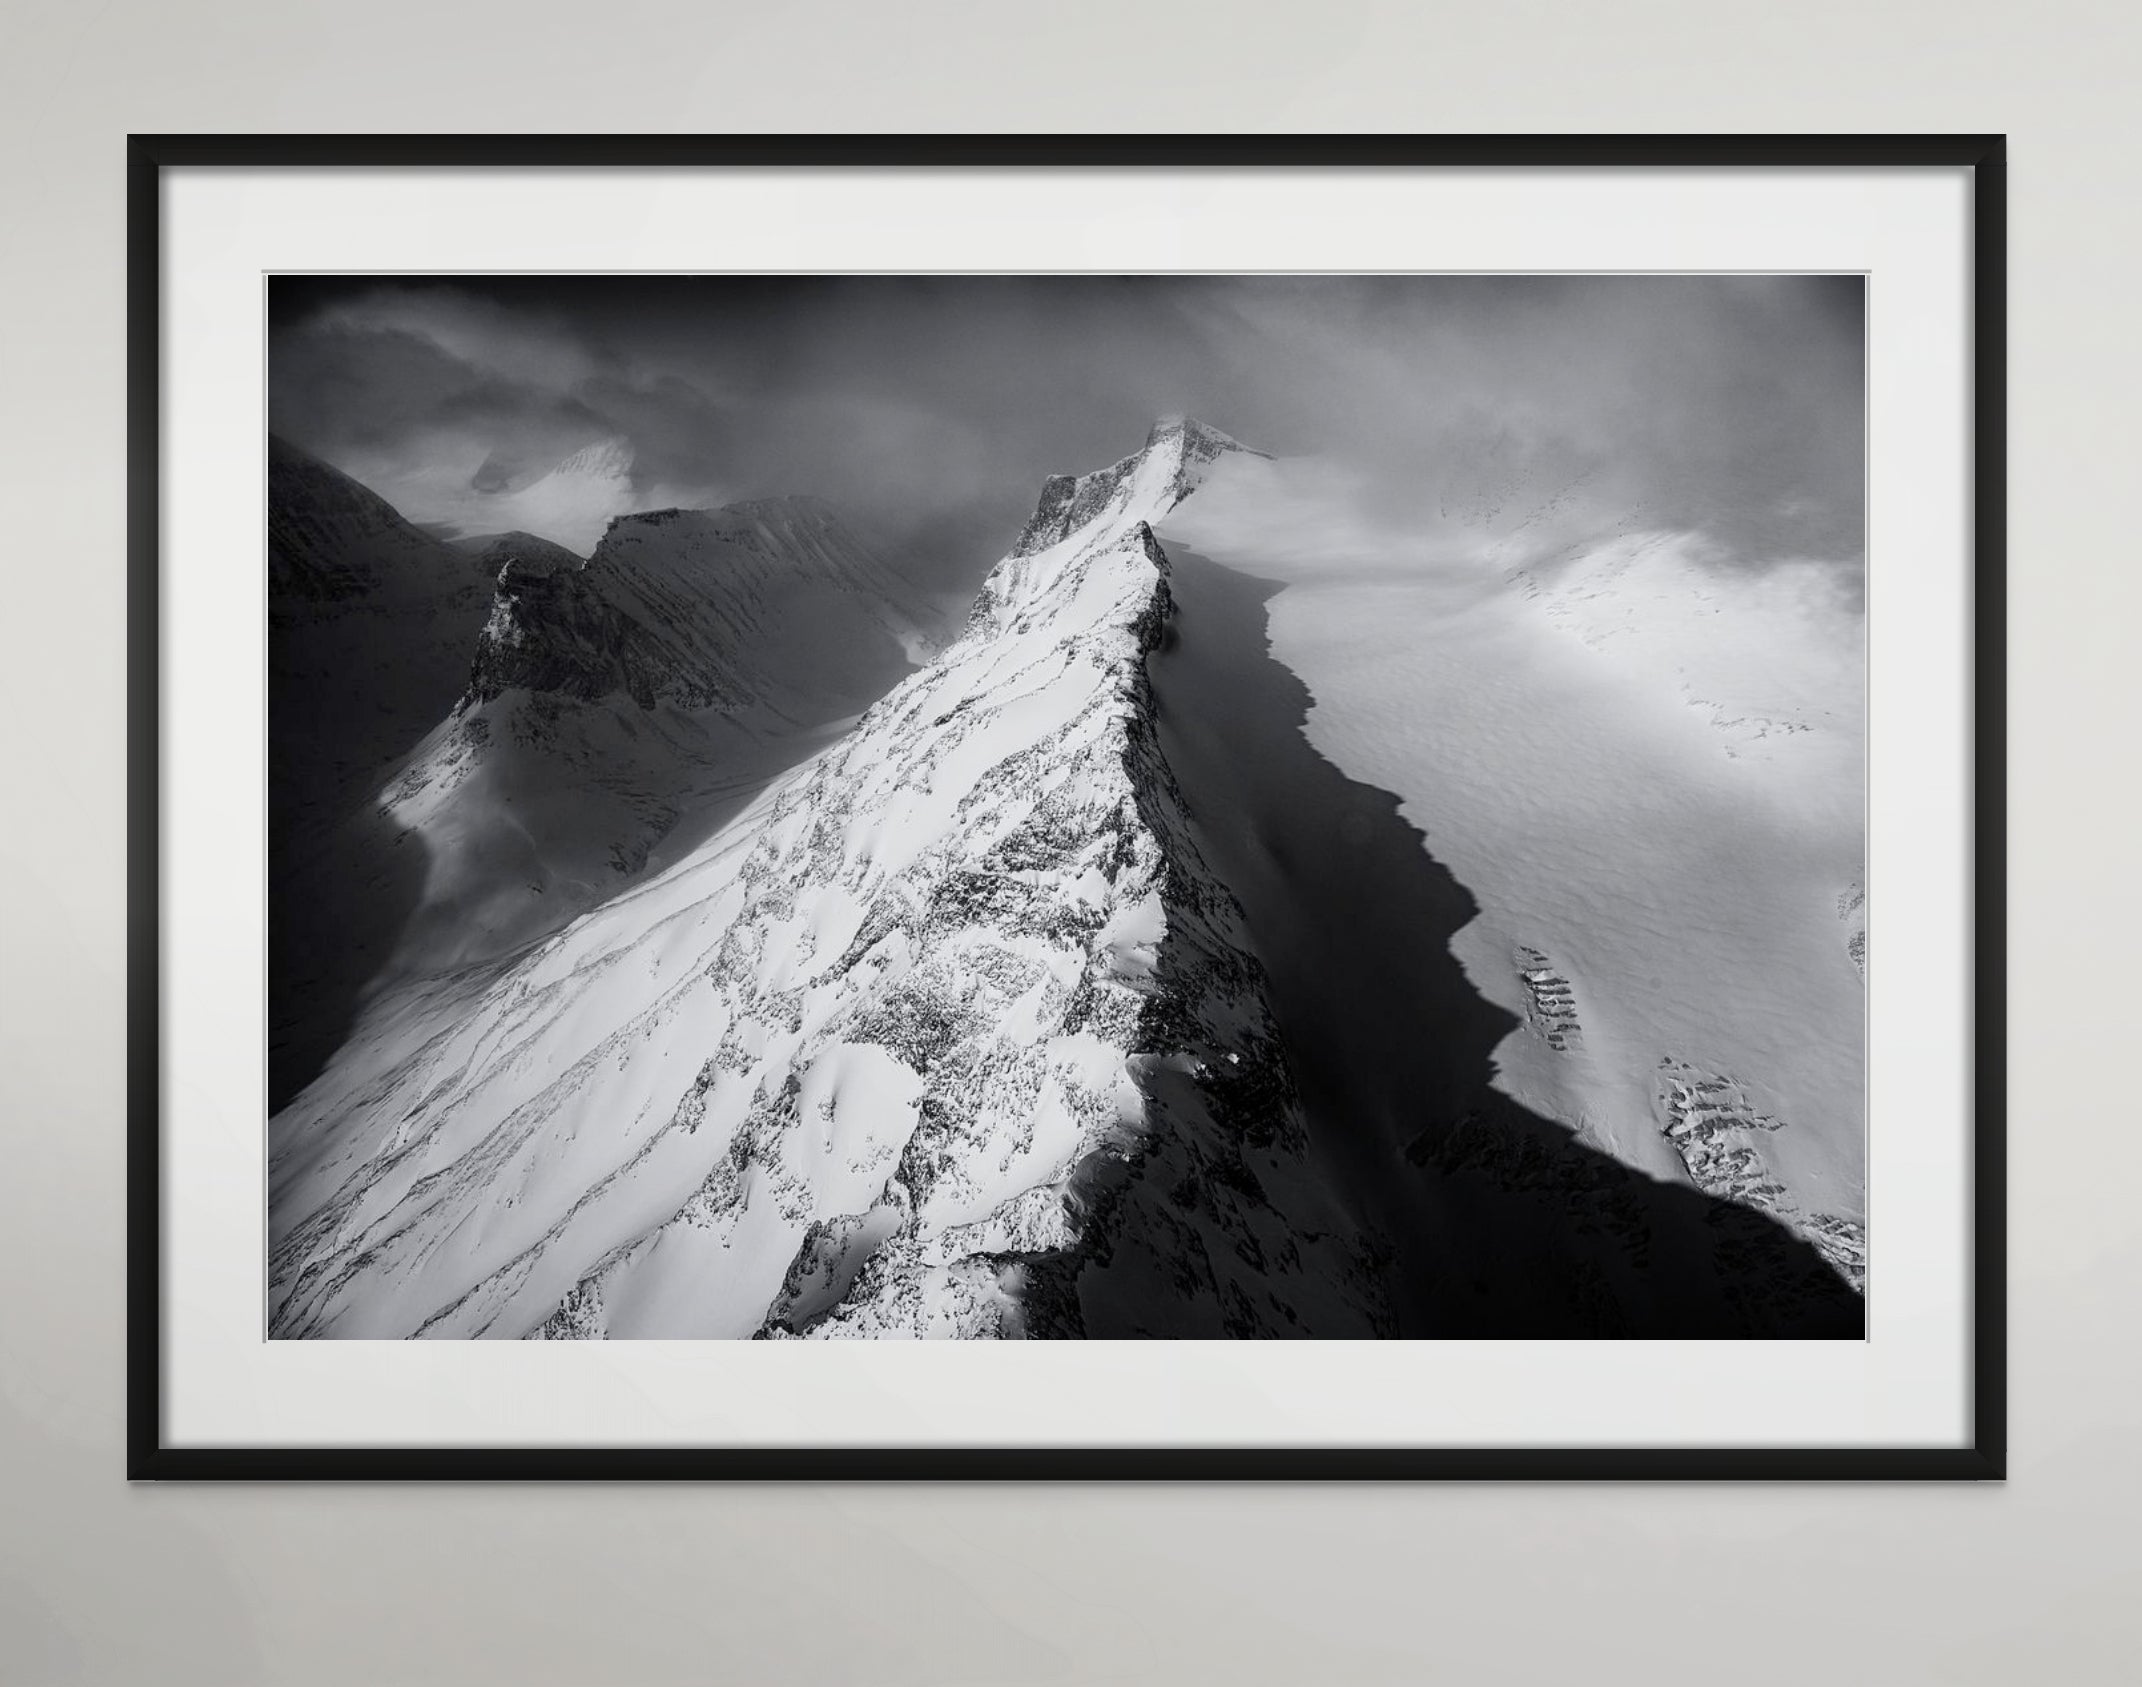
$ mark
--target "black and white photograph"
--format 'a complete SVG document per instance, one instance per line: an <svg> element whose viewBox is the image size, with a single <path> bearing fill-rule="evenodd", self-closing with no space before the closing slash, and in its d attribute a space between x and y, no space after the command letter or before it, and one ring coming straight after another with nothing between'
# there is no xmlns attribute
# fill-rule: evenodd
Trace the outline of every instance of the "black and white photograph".
<svg viewBox="0 0 2142 1687"><path fill-rule="evenodd" d="M621 275L278 275L267 278L268 1069L266 1331L272 1338L1859 1340L1880 1251L1866 1224L1866 295L1859 274Z"/></svg>

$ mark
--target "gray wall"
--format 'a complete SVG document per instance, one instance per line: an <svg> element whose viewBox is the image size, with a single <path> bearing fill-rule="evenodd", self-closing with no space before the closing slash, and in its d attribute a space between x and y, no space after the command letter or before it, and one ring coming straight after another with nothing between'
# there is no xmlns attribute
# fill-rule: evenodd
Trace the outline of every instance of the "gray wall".
<svg viewBox="0 0 2142 1687"><path fill-rule="evenodd" d="M1788 7L1645 0L1614 6L1246 1L1205 11L1178 0L662 3L201 0L191 5L13 0L0 35L0 459L8 561L0 586L0 886L0 1682L400 1683L1421 1681L2082 1682L2130 1679L2141 1634L2136 1309L2142 1274L2131 1006L2087 982L2136 938L2133 642L2142 607L2130 492L2142 446L2134 309L2137 23L2084 0L1802 0ZM2005 1489L1467 1488L1420 1490L131 1489L122 1482L122 134L131 129L731 128L2009 129L2013 135L2015 780L2014 1478Z"/></svg>

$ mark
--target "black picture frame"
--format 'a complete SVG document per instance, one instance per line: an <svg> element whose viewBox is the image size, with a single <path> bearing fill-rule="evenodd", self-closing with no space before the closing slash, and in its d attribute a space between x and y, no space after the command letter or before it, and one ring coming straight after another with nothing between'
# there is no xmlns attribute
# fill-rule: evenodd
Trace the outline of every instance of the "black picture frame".
<svg viewBox="0 0 2142 1687"><path fill-rule="evenodd" d="M2005 1005L2006 139L1998 135L132 135L128 141L128 1475L133 1480L2000 1480L2006 1473ZM1149 167L1703 169L1952 167L1971 170L1972 451L1973 454L1971 1372L1969 1445L1925 1448L306 1448L169 1447L163 1440L160 535L162 172L180 167Z"/></svg>

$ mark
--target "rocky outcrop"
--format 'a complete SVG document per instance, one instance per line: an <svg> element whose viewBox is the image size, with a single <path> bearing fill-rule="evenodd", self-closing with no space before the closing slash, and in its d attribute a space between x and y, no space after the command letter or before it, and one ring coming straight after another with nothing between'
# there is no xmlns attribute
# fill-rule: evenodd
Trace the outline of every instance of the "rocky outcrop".
<svg viewBox="0 0 2142 1687"><path fill-rule="evenodd" d="M659 684L689 708L742 700L740 694L721 687L718 670L702 670L671 648L665 629L635 620L579 569L544 571L509 561L497 575L495 600L471 665L469 692L475 702L488 702L515 688L591 701L622 691L644 710L654 708Z"/></svg>
<svg viewBox="0 0 2142 1687"><path fill-rule="evenodd" d="M1855 882L1839 895L1837 901L1838 917L1848 928L1845 943L1846 952L1859 975L1864 981L1867 967L1867 936L1866 893L1863 884Z"/></svg>
<svg viewBox="0 0 2142 1687"><path fill-rule="evenodd" d="M1548 956L1536 949L1521 945L1516 952L1518 975L1525 994L1527 1024L1558 1054L1582 1045L1583 1038L1573 987L1566 977L1552 967Z"/></svg>
<svg viewBox="0 0 2142 1687"><path fill-rule="evenodd" d="M908 653L926 638L929 618L906 583L863 548L821 501L794 498L762 500L702 511L660 510L617 519L583 568L561 568L549 557L508 556L497 578L497 595L471 674L471 695L485 702L518 687L591 701L620 691L645 710L664 699L687 709L779 706L794 693L825 690L826 669L838 666L841 689L859 704L878 696L909 667Z"/></svg>
<svg viewBox="0 0 2142 1687"><path fill-rule="evenodd" d="M1667 1057L1659 1064L1658 1101L1662 1131L1679 1155L1693 1183L1705 1193L1770 1218L1802 1237L1852 1287L1864 1294L1866 1271L1866 1231L1862 1222L1838 1214L1808 1213L1774 1172L1763 1145L1764 1137L1784 1130L1784 1122L1755 1108L1744 1083Z"/></svg>

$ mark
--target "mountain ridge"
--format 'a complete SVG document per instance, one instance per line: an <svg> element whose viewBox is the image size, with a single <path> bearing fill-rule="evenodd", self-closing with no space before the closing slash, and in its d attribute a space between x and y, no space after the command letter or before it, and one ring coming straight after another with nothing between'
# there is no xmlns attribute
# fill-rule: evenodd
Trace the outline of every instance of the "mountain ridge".
<svg viewBox="0 0 2142 1687"><path fill-rule="evenodd" d="M481 989L456 1024L381 1071L359 1061L278 1123L275 1269L277 1334L1375 1334L1386 1325L1371 1267L1302 1160L1302 1127L1231 896L1200 865L1154 737L1144 660L1165 636L1168 564L1149 523L1194 485L1202 446L1178 428L1139 453L1083 529L999 563L958 641L686 863L581 922ZM605 979L644 977L600 1022L614 1027L587 1046L584 1004ZM352 1084L372 1099L367 1144L325 1129ZM470 1065L469 1036L523 1049L502 1067ZM532 1196L558 1154L586 1161L555 1193ZM595 1110L633 1122L600 1150L588 1136ZM700 1067L681 1092L661 1080L670 1054ZM508 1216L489 1203L508 1185L529 1197ZM1140 1169L1153 1157L1177 1174L1167 1185Z"/></svg>
<svg viewBox="0 0 2142 1687"><path fill-rule="evenodd" d="M385 999L335 1064L271 1126L271 1332L277 1336L629 1338L1851 1335L1864 1326L1854 1290L1786 1227L1702 1188L1648 1179L1497 1088L1496 1051L1518 1020L1482 998L1449 947L1480 911L1385 791L1350 778L1307 744L1308 688L1271 657L1263 580L1169 552L1155 531L1240 444L1190 421L1160 422L1142 450L1090 476L1053 477L950 645L704 835L548 936ZM703 542L710 524L650 511L605 535L623 597L661 587L636 549L666 534ZM668 690L591 676L605 721L640 729L689 717ZM1553 1039L1577 1035L1567 981L1534 955L1535 1007ZM765 535L765 510L727 516L727 543ZM707 559L689 544L667 559L689 574ZM490 865L479 881L509 895L512 876Z"/></svg>
<svg viewBox="0 0 2142 1687"><path fill-rule="evenodd" d="M585 563L576 568L506 565L472 670L471 693L486 702L511 688L557 691L588 701L620 689L647 711L663 696L687 708L780 706L800 645L787 623L800 614L821 618L810 637L823 641L828 617L845 619L843 659L865 670L848 691L863 702L883 691L873 675L927 643L929 616L906 581L863 549L823 500L769 497L705 510L663 509L617 517Z"/></svg>
<svg viewBox="0 0 2142 1687"><path fill-rule="evenodd" d="M705 511L659 510L615 520L585 562L562 563L554 549L505 556L469 668L467 690L382 793L383 811L427 850L427 891L401 946L400 964L427 971L498 958L557 929L664 859L674 859L735 812L758 786L816 748L825 733L890 688L936 638L933 612L897 573L868 552L824 502L811 499L764 499Z"/></svg>

